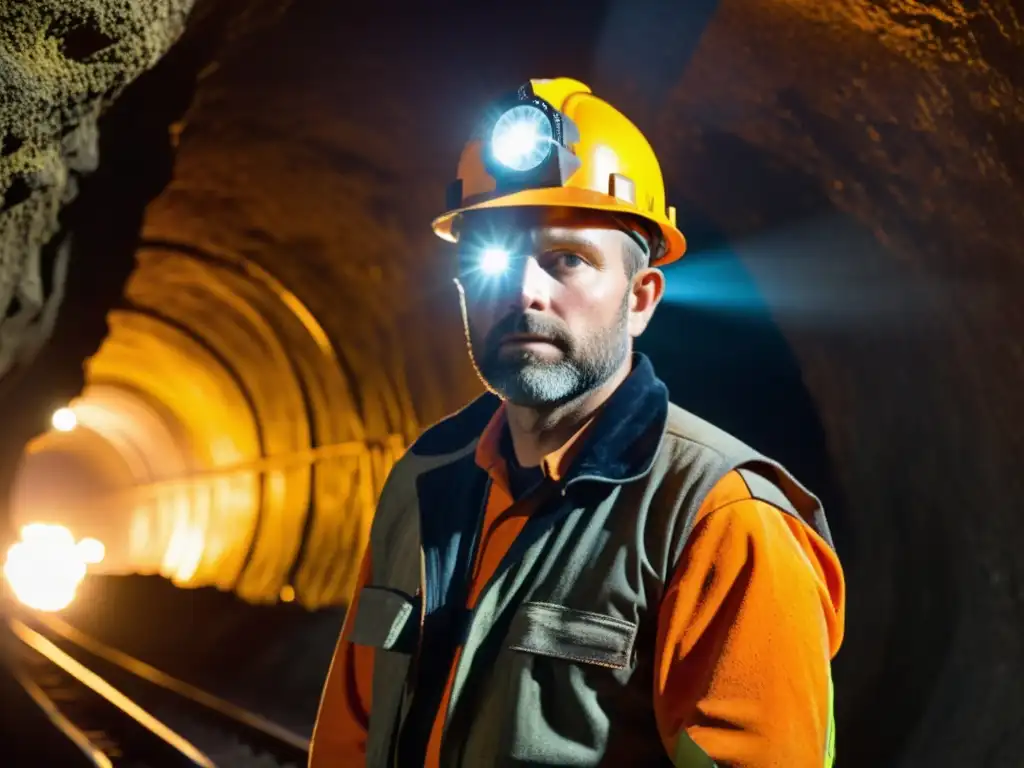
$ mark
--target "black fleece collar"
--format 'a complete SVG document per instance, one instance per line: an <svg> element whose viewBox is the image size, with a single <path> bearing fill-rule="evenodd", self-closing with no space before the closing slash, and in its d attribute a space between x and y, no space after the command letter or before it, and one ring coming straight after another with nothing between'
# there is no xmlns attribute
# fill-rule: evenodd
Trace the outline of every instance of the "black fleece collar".
<svg viewBox="0 0 1024 768"><path fill-rule="evenodd" d="M664 383L658 379L648 358L640 353L634 353L630 374L603 405L566 477L566 485L579 478L590 477L613 482L620 482L645 474L652 464L665 427L668 410L668 390Z"/></svg>
<svg viewBox="0 0 1024 768"><path fill-rule="evenodd" d="M641 353L633 353L631 372L605 403L588 433L565 479L567 484L585 478L619 482L644 474L652 464L664 430L668 409L668 389L656 375L649 359ZM491 393L485 393L456 413L428 429L412 446L411 451L419 456L437 456L464 451L481 434L500 404L500 399Z"/></svg>

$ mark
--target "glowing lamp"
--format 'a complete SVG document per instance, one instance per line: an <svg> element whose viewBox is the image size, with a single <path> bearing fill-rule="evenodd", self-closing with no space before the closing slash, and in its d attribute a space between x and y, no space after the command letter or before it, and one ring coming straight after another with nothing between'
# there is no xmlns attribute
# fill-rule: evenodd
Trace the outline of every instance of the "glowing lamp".
<svg viewBox="0 0 1024 768"><path fill-rule="evenodd" d="M508 269L510 258L508 251L495 247L491 247L483 250L480 256L479 263L479 267L480 271L489 276L497 276L502 274Z"/></svg>
<svg viewBox="0 0 1024 768"><path fill-rule="evenodd" d="M77 427L77 418L73 410L67 407L63 407L56 410L51 417L51 423L54 429L61 432L71 432Z"/></svg>
<svg viewBox="0 0 1024 768"><path fill-rule="evenodd" d="M543 111L533 105L521 105L509 109L498 118L492 131L491 142L493 155L496 160L508 169L519 172L526 172L538 167L550 154L555 143L550 120Z"/></svg>
<svg viewBox="0 0 1024 768"><path fill-rule="evenodd" d="M87 537L79 541L76 545L77 554L84 563L92 565L101 563L105 557L105 547L103 543L95 538Z"/></svg>

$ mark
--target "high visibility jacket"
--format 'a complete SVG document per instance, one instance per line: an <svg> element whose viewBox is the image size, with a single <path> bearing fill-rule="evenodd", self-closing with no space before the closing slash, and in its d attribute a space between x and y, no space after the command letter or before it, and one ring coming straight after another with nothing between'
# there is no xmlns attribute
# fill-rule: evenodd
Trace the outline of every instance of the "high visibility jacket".
<svg viewBox="0 0 1024 768"><path fill-rule="evenodd" d="M568 449L545 461L546 477L514 502L496 444L504 423L500 401L487 394L426 432L393 469L381 496L360 581L324 691L311 752L311 767L348 766L664 765L817 768L831 763L833 745L830 661L842 641L845 585L819 501L776 463L673 404L644 355L634 355L632 372Z"/></svg>

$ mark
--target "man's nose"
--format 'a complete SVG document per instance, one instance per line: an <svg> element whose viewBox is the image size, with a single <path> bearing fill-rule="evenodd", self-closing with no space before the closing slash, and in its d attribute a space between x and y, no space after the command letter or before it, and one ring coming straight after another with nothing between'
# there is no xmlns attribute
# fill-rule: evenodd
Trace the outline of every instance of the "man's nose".
<svg viewBox="0 0 1024 768"><path fill-rule="evenodd" d="M534 256L527 256L522 259L522 267L513 274L511 287L518 295L513 300L519 309L545 309L550 301L550 289L551 277Z"/></svg>

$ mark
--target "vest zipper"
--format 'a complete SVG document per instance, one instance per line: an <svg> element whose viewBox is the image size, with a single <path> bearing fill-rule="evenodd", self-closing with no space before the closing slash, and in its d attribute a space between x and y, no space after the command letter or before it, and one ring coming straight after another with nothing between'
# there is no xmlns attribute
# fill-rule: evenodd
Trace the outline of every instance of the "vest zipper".
<svg viewBox="0 0 1024 768"><path fill-rule="evenodd" d="M485 532L484 527L493 481L492 477L488 476L484 492L482 504L479 511L475 537L470 548L468 566L465 572L465 589L464 600L460 614L461 622L459 641L456 645L453 657L453 665L450 672L452 682L462 659L465 642L469 635L469 629L476 606L479 601L475 601L472 607L467 605L477 570L477 554L483 555L481 549ZM445 710L440 739L439 753L443 758L444 752L445 737L449 724L449 714L451 710L451 698ZM477 597L482 597L483 591Z"/></svg>
<svg viewBox="0 0 1024 768"><path fill-rule="evenodd" d="M407 717L415 712L417 694L422 695L428 691L418 692L419 670L425 634L425 616L428 611L435 611L441 607L439 600L441 575L440 563L437 556L428 558L423 542L423 510L420 508L420 588L421 592L419 634L408 680L412 682L410 707L404 712L395 734L396 744L400 744L404 738L403 734L408 724ZM447 600L462 600L457 614L462 632L457 636L464 639L469 610L466 604L474 576L477 551L481 543L492 481L488 476L483 491L483 495L478 508L478 515L474 529L475 537L465 552L465 562L457 561L447 595ZM456 642L453 658L461 655L462 642ZM458 586L461 575L461 589L452 590L453 584ZM445 631L443 627L433 631ZM433 716L438 714L435 708Z"/></svg>
<svg viewBox="0 0 1024 768"><path fill-rule="evenodd" d="M484 489L483 501L479 509L475 535L468 552L469 561L465 578L466 593L465 597L467 602L474 582L478 564L477 555L481 553L481 548L486 531L484 529L493 481L489 476Z"/></svg>
<svg viewBox="0 0 1024 768"><path fill-rule="evenodd" d="M419 631L417 635L417 640L412 662L411 678L414 679L418 669L423 640L426 606L426 595L425 554L421 540L419 548L420 567L419 572Z"/></svg>

